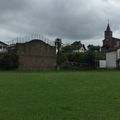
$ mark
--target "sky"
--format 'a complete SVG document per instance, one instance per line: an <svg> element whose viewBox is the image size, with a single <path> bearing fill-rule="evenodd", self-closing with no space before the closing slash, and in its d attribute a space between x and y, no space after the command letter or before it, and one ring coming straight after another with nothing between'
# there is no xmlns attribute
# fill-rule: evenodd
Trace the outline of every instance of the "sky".
<svg viewBox="0 0 120 120"><path fill-rule="evenodd" d="M89 44L102 45L102 41L104 38L104 32L106 28L108 23L108 19L109 19L111 28L114 33L114 36L120 38L120 1L118 0L64 0L0 0L0 41L9 41L17 37L22 36L33 33L38 33L47 37L54 41L57 38L61 38L63 42L64 43L68 43L76 41L80 41L85 44L87 45Z"/></svg>

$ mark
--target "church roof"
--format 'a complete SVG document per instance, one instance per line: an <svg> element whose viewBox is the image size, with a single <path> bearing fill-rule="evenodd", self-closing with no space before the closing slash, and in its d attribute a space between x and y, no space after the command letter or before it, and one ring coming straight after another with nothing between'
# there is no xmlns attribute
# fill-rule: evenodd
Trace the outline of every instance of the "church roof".
<svg viewBox="0 0 120 120"><path fill-rule="evenodd" d="M112 37L112 40L116 41L120 41L120 39L118 38L116 38Z"/></svg>
<svg viewBox="0 0 120 120"><path fill-rule="evenodd" d="M106 30L107 31L111 31L109 23Z"/></svg>

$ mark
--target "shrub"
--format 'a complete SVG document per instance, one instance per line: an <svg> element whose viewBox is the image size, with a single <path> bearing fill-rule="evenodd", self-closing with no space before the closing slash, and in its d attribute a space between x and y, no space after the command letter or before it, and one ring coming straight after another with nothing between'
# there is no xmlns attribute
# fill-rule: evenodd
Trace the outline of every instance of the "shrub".
<svg viewBox="0 0 120 120"><path fill-rule="evenodd" d="M18 66L18 59L17 55L12 53L13 54L9 53L4 53L6 54L0 54L0 69L3 70L12 70L17 68Z"/></svg>

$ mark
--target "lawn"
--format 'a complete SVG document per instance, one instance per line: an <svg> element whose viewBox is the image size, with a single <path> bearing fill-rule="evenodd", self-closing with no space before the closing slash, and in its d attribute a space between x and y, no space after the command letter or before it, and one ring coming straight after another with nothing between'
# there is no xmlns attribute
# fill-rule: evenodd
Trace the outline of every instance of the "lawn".
<svg viewBox="0 0 120 120"><path fill-rule="evenodd" d="M88 71L86 72L0 72L0 120L120 120L120 71Z"/></svg>

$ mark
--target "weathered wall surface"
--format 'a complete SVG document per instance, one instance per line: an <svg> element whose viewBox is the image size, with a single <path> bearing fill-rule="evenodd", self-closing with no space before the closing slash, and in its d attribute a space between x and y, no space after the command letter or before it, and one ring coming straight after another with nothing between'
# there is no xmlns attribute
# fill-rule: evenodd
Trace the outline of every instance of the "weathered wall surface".
<svg viewBox="0 0 120 120"><path fill-rule="evenodd" d="M109 68L117 68L117 61L116 63L117 59L117 56L116 51L114 51L106 53L106 67Z"/></svg>
<svg viewBox="0 0 120 120"><path fill-rule="evenodd" d="M99 67L102 68L106 68L106 60L99 60Z"/></svg>
<svg viewBox="0 0 120 120"><path fill-rule="evenodd" d="M18 62L19 64L18 69L23 70L51 70L55 69L56 65L56 51L55 47L51 46L47 44L42 41L38 40L32 40L32 41L25 43L20 44L16 44L16 48L18 57Z"/></svg>

